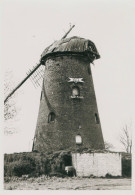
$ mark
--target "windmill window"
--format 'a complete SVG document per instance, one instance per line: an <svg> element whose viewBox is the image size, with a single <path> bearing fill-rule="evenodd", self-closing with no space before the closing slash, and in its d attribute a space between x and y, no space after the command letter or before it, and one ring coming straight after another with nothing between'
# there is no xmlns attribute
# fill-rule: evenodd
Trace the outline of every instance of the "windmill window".
<svg viewBox="0 0 135 195"><path fill-rule="evenodd" d="M75 97L80 96L80 91L79 87L73 87L72 90L72 96Z"/></svg>
<svg viewBox="0 0 135 195"><path fill-rule="evenodd" d="M90 64L88 67L88 72L90 76L91 74Z"/></svg>
<svg viewBox="0 0 135 195"><path fill-rule="evenodd" d="M75 140L76 140L76 144L79 144L77 145L82 144L82 137L80 135L76 135Z"/></svg>
<svg viewBox="0 0 135 195"><path fill-rule="evenodd" d="M95 113L95 121L98 125L99 123L99 118L97 113Z"/></svg>
<svg viewBox="0 0 135 195"><path fill-rule="evenodd" d="M55 113L51 112L48 117L48 123L49 123L55 120Z"/></svg>
<svg viewBox="0 0 135 195"><path fill-rule="evenodd" d="M42 99L42 91L41 91L40 102Z"/></svg>

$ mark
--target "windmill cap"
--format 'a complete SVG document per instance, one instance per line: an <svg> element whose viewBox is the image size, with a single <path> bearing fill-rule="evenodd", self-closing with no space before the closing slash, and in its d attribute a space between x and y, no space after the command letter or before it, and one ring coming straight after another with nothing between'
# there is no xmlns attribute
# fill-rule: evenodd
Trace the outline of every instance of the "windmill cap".
<svg viewBox="0 0 135 195"><path fill-rule="evenodd" d="M75 54L79 53L82 54L86 54L89 58L92 63L95 59L99 59L100 57L100 56L96 48L95 44L91 41L87 39L82 38L74 36L74 37L67 38L57 41L56 41L44 50L41 56L41 61L46 59L44 58L46 58L51 55L68 53L71 54Z"/></svg>

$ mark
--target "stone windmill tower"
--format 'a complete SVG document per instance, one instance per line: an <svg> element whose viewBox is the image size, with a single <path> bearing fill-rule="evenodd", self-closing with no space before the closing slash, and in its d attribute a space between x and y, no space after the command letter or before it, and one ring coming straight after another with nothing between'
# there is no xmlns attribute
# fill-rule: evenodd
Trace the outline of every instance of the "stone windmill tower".
<svg viewBox="0 0 135 195"><path fill-rule="evenodd" d="M43 76L43 81L40 102L39 112L38 116L36 129L32 149L40 152L60 150L63 149L91 148L92 149L104 149L104 144L101 127L98 111L92 76L90 64L96 59L101 58L93 42L89 40L83 38L77 37L65 38L74 26L71 27L71 28L61 40L55 42L51 45L45 49L41 56L40 62L23 80L6 98L4 101L5 104L9 98L28 78L33 76L33 73L41 77L41 72Z"/></svg>
<svg viewBox="0 0 135 195"><path fill-rule="evenodd" d="M39 111L35 135L34 141L33 150L42 151L52 151L64 149L74 149L79 147L85 148L100 149L104 149L104 143L101 128L96 99L92 77L90 65L94 60L100 57L94 43L89 40L83 38L77 37L71 37L56 42L50 46L42 53L41 58L42 63L45 67L40 103Z"/></svg>

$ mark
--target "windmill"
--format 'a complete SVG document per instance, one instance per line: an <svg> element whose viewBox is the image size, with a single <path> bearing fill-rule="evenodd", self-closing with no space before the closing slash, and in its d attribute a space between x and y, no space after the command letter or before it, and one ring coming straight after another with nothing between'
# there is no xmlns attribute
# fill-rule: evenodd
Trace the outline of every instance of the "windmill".
<svg viewBox="0 0 135 195"><path fill-rule="evenodd" d="M40 63L35 66L32 70L30 70L25 79L8 95L4 102L6 102L11 95L30 77L36 86L41 85L40 82L41 78L43 79L41 94L39 110L36 129L32 149L41 152L48 151L52 151L70 148L71 149L85 148L98 149L104 149L104 143L103 138L97 105L93 82L90 64L96 59L99 59L100 57L95 45L92 41L82 38L74 36L75 37L65 38L72 29L75 26L73 25L69 30L62 38L61 40L55 42L45 49L42 53Z"/></svg>

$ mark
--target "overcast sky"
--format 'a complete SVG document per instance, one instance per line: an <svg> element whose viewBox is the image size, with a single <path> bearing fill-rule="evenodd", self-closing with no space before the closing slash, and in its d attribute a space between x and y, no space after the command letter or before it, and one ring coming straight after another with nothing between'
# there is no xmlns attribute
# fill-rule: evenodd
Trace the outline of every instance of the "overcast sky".
<svg viewBox="0 0 135 195"><path fill-rule="evenodd" d="M134 66L135 36L135 25L134 21L135 15L135 4L134 0L70 0L66 1L54 0L4 0L0 2L1 8L1 25L2 45L1 50L3 73L10 70L13 75L13 80L14 86L25 77L27 72L39 62L40 56L43 50L53 42L60 39L70 27L70 24L75 24L75 27L67 37L75 36L79 36L90 40L94 42L101 56L101 59L95 61L95 66L92 65L92 70L95 90L102 129L104 139L115 146L115 150L119 151L122 150L119 141L120 132L124 125L126 124L134 129L135 125L135 70ZM18 109L18 116L13 120L8 122L6 125L11 128L15 128L16 133L4 136L4 151L8 153L26 151L30 151L32 147L32 140L34 136L39 106L41 88L35 89L30 80L28 80L18 91L16 97L16 105Z"/></svg>

